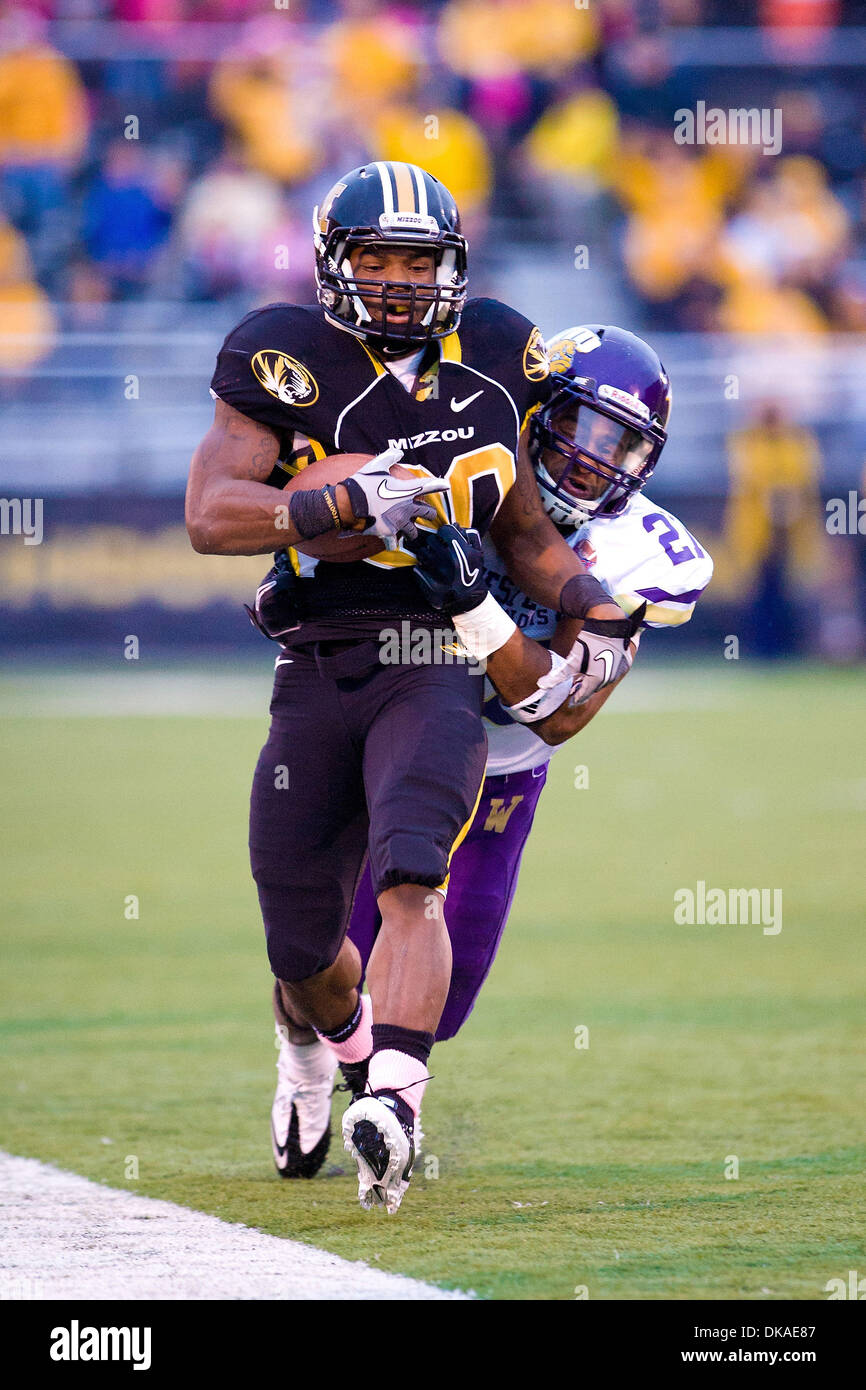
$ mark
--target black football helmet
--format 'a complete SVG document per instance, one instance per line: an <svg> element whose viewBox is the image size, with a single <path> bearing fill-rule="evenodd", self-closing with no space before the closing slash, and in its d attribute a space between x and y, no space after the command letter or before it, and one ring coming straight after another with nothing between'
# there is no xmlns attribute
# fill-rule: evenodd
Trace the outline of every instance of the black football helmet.
<svg viewBox="0 0 866 1390"><path fill-rule="evenodd" d="M651 475L667 438L671 393L668 375L654 350L641 338L616 326L586 325L565 330L548 341L552 395L530 419L529 451L545 509L557 526L574 529L593 517L618 516ZM542 461L545 449L558 456L555 463ZM587 474L603 480L588 487Z"/></svg>
<svg viewBox="0 0 866 1390"><path fill-rule="evenodd" d="M355 169L337 181L313 215L318 300L329 319L386 355L406 354L431 340L451 333L458 326L466 295L467 243L460 230L460 218L454 199L441 182L418 166L396 161L376 161ZM434 285L420 285L405 281L374 281L355 278L348 253L351 248L385 242L394 247L433 250L436 270ZM385 335L387 301L406 302L408 313L405 323L396 324ZM361 298L381 300L381 316L377 322ZM429 305L418 323L415 309Z"/></svg>

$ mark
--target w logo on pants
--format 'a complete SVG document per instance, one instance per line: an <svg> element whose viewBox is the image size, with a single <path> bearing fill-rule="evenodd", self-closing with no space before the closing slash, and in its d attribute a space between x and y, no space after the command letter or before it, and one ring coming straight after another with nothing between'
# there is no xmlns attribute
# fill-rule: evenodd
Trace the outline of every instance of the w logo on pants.
<svg viewBox="0 0 866 1390"><path fill-rule="evenodd" d="M505 831L510 817L516 807L524 798L522 794L512 796L510 803L506 808L504 797L493 797L490 801L490 809L483 830L501 833Z"/></svg>

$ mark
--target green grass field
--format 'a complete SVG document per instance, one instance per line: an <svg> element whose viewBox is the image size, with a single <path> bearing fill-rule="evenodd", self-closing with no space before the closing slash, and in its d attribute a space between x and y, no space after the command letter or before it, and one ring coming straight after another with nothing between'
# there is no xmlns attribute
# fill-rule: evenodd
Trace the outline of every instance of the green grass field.
<svg viewBox="0 0 866 1390"><path fill-rule="evenodd" d="M599 720L557 757L542 801L506 940L480 1003L461 1037L435 1051L424 1113L425 1153L398 1218L363 1214L336 1136L325 1175L310 1183L281 1183L272 1170L267 1121L275 1078L269 975L245 846L248 784L265 728L267 673L254 682L261 716L208 717L63 714L42 675L1 682L4 811L3 1146L98 1179L485 1297L568 1300L584 1285L591 1299L824 1299L827 1279L866 1269L862 1190L865 1114L862 1094L866 783L862 675L805 668L763 671L719 660L685 675L636 670ZM676 926L672 895L701 879L709 886L781 888L785 908L781 933L765 936L760 925ZM139 920L124 917L126 897L139 898ZM588 767L589 787L575 788L575 765ZM577 1027L589 1028L589 1047L575 1048ZM126 1177L129 1155L138 1158L138 1180Z"/></svg>

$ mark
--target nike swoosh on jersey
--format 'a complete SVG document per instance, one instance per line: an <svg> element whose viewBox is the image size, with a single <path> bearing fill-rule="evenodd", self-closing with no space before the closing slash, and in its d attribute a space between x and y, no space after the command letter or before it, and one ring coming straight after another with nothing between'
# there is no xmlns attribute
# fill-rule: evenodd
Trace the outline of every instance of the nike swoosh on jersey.
<svg viewBox="0 0 866 1390"><path fill-rule="evenodd" d="M482 394L485 388L483 388L458 403L452 396L450 403L450 407L453 412L458 413L464 409Z"/></svg>

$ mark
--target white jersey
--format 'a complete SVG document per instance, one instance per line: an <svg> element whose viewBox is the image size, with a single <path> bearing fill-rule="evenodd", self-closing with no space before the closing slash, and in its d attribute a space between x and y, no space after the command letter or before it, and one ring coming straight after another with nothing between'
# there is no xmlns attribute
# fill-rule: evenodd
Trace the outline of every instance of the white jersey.
<svg viewBox="0 0 866 1390"><path fill-rule="evenodd" d="M566 539L624 612L631 613L646 600L647 608L642 628L678 626L688 621L698 598L711 579L714 564L705 550L676 517L639 492L620 516L592 519ZM485 683L484 719L489 744L487 775L501 775L535 767L549 760L556 749L548 745L526 725L512 721L489 682ZM552 639L558 615L530 601L507 576L504 565L489 540L485 539L485 559L491 593L526 635L546 645Z"/></svg>

